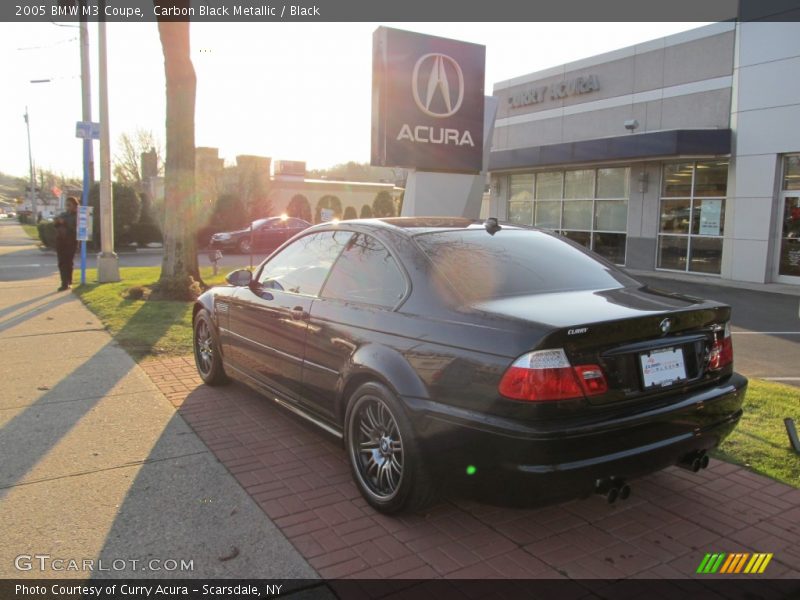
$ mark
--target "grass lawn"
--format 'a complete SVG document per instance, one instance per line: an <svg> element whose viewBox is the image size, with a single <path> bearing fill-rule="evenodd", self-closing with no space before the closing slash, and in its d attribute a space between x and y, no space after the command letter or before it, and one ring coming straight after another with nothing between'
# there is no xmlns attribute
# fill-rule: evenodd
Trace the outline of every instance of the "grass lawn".
<svg viewBox="0 0 800 600"><path fill-rule="evenodd" d="M40 240L37 226L29 224L21 224L21 226L25 232L30 238L38 241Z"/></svg>
<svg viewBox="0 0 800 600"><path fill-rule="evenodd" d="M149 355L176 356L192 353L191 304L186 302L135 300L126 297L130 289L155 284L160 274L160 267L124 267L120 269L121 282L101 284L96 283L96 269L87 269L87 285L74 287L74 291L81 299L101 320L119 344L137 360ZM200 270L205 283L216 284L223 282L227 270L213 277L211 266Z"/></svg>
<svg viewBox="0 0 800 600"><path fill-rule="evenodd" d="M159 277L160 267L120 268L122 282L105 284L91 283L74 289L88 307L99 317L118 343L137 359L152 355L180 356L192 353L191 304L186 302L135 300L127 298L128 289L153 285ZM714 454L717 458L745 466L755 471L796 487L800 487L800 457L791 449L783 421L785 417L793 417L800 426L800 388L757 380L751 380L745 403L744 417L735 431ZM209 267L201 270L205 282L211 284L223 282L225 272L213 277ZM87 270L87 281L96 281L96 270Z"/></svg>
<svg viewBox="0 0 800 600"><path fill-rule="evenodd" d="M716 457L726 461L746 466L752 470L800 488L800 456L792 450L783 420L787 417L793 418L797 426L800 426L800 388L755 379L751 379L745 401L743 418L739 425L714 453Z"/></svg>

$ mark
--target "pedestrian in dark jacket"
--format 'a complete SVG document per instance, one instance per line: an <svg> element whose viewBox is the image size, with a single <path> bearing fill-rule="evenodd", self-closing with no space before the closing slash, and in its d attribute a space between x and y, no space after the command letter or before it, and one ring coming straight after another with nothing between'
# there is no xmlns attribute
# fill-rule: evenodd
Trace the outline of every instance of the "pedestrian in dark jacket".
<svg viewBox="0 0 800 600"><path fill-rule="evenodd" d="M56 240L56 248L61 281L58 291L63 291L69 289L72 283L73 261L77 246L77 218L78 200L70 196L67 200L67 210L59 215L55 220Z"/></svg>

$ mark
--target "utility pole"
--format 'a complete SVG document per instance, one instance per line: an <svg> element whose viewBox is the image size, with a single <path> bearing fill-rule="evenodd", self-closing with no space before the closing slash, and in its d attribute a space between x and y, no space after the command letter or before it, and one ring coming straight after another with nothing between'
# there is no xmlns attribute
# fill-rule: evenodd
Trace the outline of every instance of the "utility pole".
<svg viewBox="0 0 800 600"><path fill-rule="evenodd" d="M102 17L98 24L99 69L100 129L100 209L101 251L97 262L99 283L116 282L120 280L118 257L114 251L113 213L110 159L110 142L108 96L106 23ZM101 1L100 13L104 14L105 3Z"/></svg>
<svg viewBox="0 0 800 600"><path fill-rule="evenodd" d="M37 225L38 221L37 214L38 216L35 191L35 176L32 157L31 141L30 132L29 115L27 105L24 117L27 130L29 157L30 179L30 201L32 213L32 219L33 225Z"/></svg>
<svg viewBox="0 0 800 600"><path fill-rule="evenodd" d="M86 4L86 0L82 0L79 4L81 9L80 32L81 87L82 93L82 121L91 123L91 96L90 73L89 44L88 23L83 8ZM93 141L91 136L83 139L83 186L81 203L85 211L88 204L89 189L94 180L93 149ZM81 268L81 285L86 285L86 273L87 243L85 239L80 242Z"/></svg>

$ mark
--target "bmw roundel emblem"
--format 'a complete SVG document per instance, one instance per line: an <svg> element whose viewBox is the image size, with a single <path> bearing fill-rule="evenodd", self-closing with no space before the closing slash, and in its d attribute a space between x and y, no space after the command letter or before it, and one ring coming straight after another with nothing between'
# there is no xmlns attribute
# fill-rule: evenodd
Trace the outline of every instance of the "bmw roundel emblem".
<svg viewBox="0 0 800 600"><path fill-rule="evenodd" d="M663 334L667 334L670 330L672 326L672 321L670 318L666 318L661 321L659 326Z"/></svg>

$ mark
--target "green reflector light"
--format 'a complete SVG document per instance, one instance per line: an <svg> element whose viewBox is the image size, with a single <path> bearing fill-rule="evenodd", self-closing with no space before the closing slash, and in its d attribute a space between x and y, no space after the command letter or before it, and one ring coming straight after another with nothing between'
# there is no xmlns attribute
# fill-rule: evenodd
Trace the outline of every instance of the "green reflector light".
<svg viewBox="0 0 800 600"><path fill-rule="evenodd" d="M466 469L466 474L470 476L475 474L477 470L475 466L473 465L468 465Z"/></svg>

